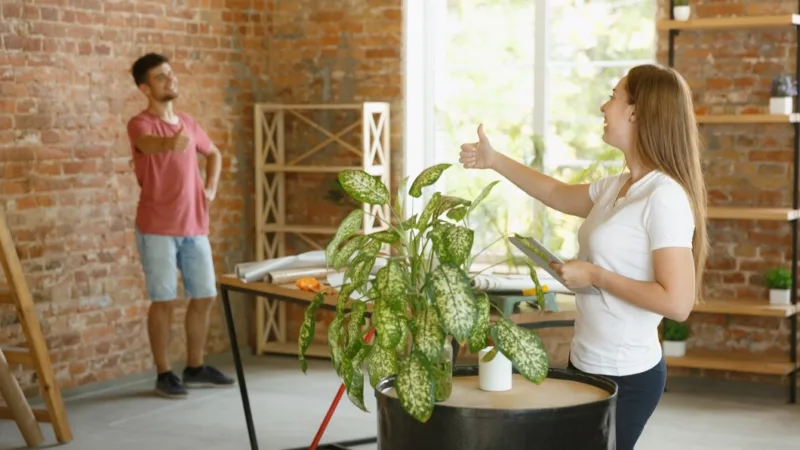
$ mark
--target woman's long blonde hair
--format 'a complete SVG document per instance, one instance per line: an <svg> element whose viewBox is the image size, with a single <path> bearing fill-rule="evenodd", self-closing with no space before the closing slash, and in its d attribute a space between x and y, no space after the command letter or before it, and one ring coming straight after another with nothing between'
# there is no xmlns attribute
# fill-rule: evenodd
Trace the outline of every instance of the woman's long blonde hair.
<svg viewBox="0 0 800 450"><path fill-rule="evenodd" d="M700 302L702 297L702 282L708 251L706 218L707 214L707 196L700 158L700 141L691 92L684 78L674 69L652 64L635 66L628 74L626 90L636 118L634 145L636 155L644 166L661 171L674 179L684 188L690 199L694 214L695 230L693 238L693 255L695 266L695 278L696 302Z"/></svg>

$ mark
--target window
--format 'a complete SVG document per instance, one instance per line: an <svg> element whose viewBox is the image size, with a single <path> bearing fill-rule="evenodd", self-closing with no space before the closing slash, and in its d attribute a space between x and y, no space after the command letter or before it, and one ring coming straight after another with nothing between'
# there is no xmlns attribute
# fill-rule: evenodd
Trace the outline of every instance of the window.
<svg viewBox="0 0 800 450"><path fill-rule="evenodd" d="M473 199L487 183L503 178L491 171L463 170L457 160L461 143L477 141L476 127L481 122L494 147L508 156L565 181L592 180L621 170L621 154L602 143L602 115L599 109L620 77L633 65L655 61L655 2L651 0L425 0L419 3L407 0L407 60L418 62L417 71L407 71L407 117L417 121L407 124L407 139L416 129L425 130L406 142L407 171L413 176L426 166L439 162L455 163L436 187L445 193ZM580 220L549 209L506 180L497 185L469 224L476 230L474 251L489 247L483 254L487 263L507 259L511 248L502 236L515 232L538 237L557 252L569 258L577 253L576 233Z"/></svg>

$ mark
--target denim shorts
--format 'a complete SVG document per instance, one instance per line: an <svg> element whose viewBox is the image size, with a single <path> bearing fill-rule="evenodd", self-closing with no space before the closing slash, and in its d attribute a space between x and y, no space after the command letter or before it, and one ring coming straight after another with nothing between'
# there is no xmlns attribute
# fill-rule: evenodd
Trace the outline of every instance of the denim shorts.
<svg viewBox="0 0 800 450"><path fill-rule="evenodd" d="M178 271L180 270L186 297L190 299L215 298L217 294L215 272L210 244L207 236L172 236L148 234L142 233L136 230L136 241L145 278L146 287L150 301L168 301L176 299L178 295Z"/></svg>

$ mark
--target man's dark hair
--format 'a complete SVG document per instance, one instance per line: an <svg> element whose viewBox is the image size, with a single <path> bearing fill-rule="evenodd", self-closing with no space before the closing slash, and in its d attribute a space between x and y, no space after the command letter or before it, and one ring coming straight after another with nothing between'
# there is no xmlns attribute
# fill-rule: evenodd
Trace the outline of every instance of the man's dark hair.
<svg viewBox="0 0 800 450"><path fill-rule="evenodd" d="M167 57L160 54L152 53L148 53L135 61L131 70L136 86L138 86L146 82L148 71L170 61Z"/></svg>

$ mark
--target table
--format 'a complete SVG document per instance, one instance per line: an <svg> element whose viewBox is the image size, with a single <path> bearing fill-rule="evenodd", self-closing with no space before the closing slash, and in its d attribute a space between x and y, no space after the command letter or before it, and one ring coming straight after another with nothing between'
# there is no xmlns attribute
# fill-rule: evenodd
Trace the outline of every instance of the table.
<svg viewBox="0 0 800 450"><path fill-rule="evenodd" d="M251 449L258 450L258 444L246 384L230 301L229 293L233 291L254 296L265 296L278 301L307 305L313 300L316 294L287 286L276 285L263 282L243 282L233 274L219 276L218 284L224 311L231 345L238 384L241 396ZM377 442L377 437L361 439L322 445L317 448L345 449L349 446L360 445ZM326 295L323 302L320 306L321 309L335 310L338 302L338 295Z"/></svg>
<svg viewBox="0 0 800 450"><path fill-rule="evenodd" d="M232 274L227 274L219 277L218 284L224 310L233 356L237 379L242 401L251 450L258 450L258 444L246 384L230 301L229 292L237 292L255 296L265 296L277 301L307 305L313 300L316 294L289 287L262 282L255 282L245 283ZM574 312L570 311L562 312L538 312L514 314L508 317L514 322L528 328L536 328L570 326L574 325ZM343 442L320 445L317 449L340 449L345 450L349 446L363 445L377 442L377 437L371 437ZM335 310L338 302L338 295L326 295L320 307L322 309ZM459 350L454 340L454 364Z"/></svg>

